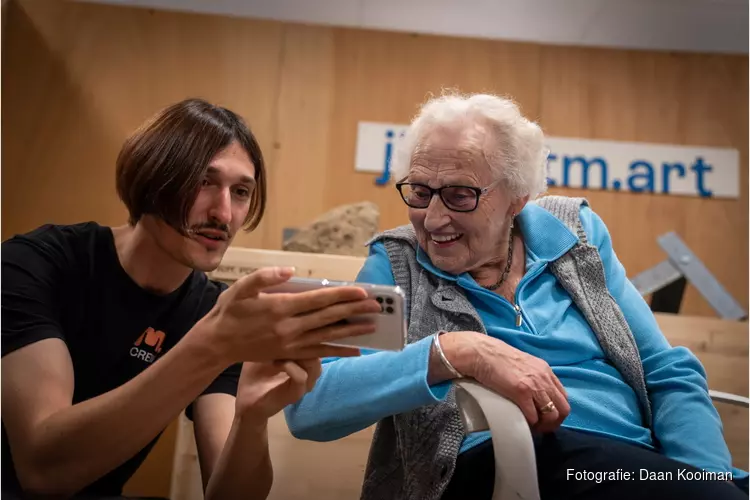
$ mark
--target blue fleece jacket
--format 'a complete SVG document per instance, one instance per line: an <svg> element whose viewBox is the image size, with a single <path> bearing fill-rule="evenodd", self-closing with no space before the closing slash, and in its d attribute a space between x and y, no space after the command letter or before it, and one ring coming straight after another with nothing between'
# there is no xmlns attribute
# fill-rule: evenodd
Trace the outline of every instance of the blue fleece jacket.
<svg viewBox="0 0 750 500"><path fill-rule="evenodd" d="M567 390L571 411L562 426L625 441L652 450L655 446L650 431L643 426L637 396L612 365L608 363L594 334L572 300L559 285L547 265L576 243L576 236L540 207L529 203L520 214L518 220L526 245L526 273L517 287L516 302L521 308L524 319L521 327L515 327L515 310L506 299L479 286L468 273L458 276L447 274L433 266L426 254L418 250L418 262L427 270L443 278L457 282L478 312L489 334L518 349L545 360ZM708 471L723 472L732 470L735 479L747 477L747 473L731 467L731 458L723 438L721 421L708 395L705 370L695 356L684 347L671 347L659 329L648 305L630 282L612 247L610 235L602 220L589 207L582 207L581 218L590 243L598 247L604 265L608 288L622 309L637 342L652 403L654 432L663 455ZM398 352L363 351L361 358L324 359L324 370L314 390L297 403L286 408L285 414L290 431L298 438L319 441L335 440L368 427L385 417L439 401L446 396L451 382L429 386L426 380L431 337L427 337ZM389 260L382 243L375 243L357 278L359 282L394 285L394 279ZM461 453L490 437L485 431L467 436L461 448Z"/></svg>

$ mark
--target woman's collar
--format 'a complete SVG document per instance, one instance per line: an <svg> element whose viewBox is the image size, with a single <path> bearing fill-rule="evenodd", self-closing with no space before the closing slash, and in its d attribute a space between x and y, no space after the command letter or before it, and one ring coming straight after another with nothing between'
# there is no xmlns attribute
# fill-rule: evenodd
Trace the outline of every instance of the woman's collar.
<svg viewBox="0 0 750 500"><path fill-rule="evenodd" d="M529 202L518 216L517 221L524 238L527 251L534 255L538 260L547 262L556 260L576 244L578 237L560 220L534 202Z"/></svg>

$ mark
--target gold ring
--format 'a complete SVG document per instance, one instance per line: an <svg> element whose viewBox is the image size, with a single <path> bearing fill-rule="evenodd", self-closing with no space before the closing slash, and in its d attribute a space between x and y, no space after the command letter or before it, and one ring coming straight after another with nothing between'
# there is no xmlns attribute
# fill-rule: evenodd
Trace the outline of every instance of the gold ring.
<svg viewBox="0 0 750 500"><path fill-rule="evenodd" d="M539 409L539 413L544 414L553 412L556 408L553 402L551 401L545 405L541 408Z"/></svg>

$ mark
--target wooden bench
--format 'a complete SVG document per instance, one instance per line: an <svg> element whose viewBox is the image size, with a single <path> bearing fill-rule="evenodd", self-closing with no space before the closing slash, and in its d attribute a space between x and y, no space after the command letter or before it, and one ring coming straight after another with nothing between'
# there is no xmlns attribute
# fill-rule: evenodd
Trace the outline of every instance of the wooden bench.
<svg viewBox="0 0 750 500"><path fill-rule="evenodd" d="M274 500L291 500L315 498L325 498L329 500L358 499L373 428L369 428L340 440L328 443L319 443L297 440L288 431L282 413L271 419L269 426L270 447L274 470L274 484L270 497ZM748 323L731 322L710 318L657 314L656 318L664 334L672 345L683 345L692 350L701 361L706 370L711 389L748 396ZM240 275L264 266L295 266L298 276L350 281L354 279L363 262L362 258L236 248L232 247L227 253L220 267L211 276L231 283ZM179 423L171 488L171 500L197 500L203 498L200 475L191 424L183 416ZM736 466L748 470L748 409L717 402L717 408L722 418L726 438Z"/></svg>

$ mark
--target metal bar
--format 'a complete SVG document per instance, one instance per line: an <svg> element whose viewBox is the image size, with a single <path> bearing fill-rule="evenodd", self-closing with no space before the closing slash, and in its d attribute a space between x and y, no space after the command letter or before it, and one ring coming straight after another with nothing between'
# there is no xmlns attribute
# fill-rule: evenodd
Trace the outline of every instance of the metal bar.
<svg viewBox="0 0 750 500"><path fill-rule="evenodd" d="M682 277L681 273L668 259L641 273L631 280L632 283L642 296L650 294L676 281Z"/></svg>
<svg viewBox="0 0 750 500"><path fill-rule="evenodd" d="M747 318L747 314L711 273L702 262L684 243L675 233L667 233L657 240L662 249L667 253L671 262L688 280L711 305L723 319L740 320Z"/></svg>
<svg viewBox="0 0 750 500"><path fill-rule="evenodd" d="M746 397L734 394L719 391L709 390L709 393L713 401L721 402L743 407L747 408L750 407L750 399Z"/></svg>

